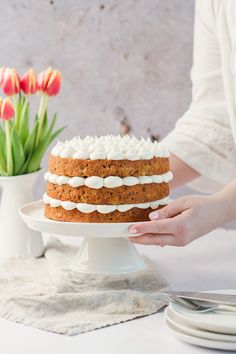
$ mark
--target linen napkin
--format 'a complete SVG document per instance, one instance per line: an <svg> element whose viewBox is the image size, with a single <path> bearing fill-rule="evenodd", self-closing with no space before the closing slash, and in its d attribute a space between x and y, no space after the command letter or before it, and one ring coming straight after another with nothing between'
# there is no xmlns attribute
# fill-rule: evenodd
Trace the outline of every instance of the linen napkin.
<svg viewBox="0 0 236 354"><path fill-rule="evenodd" d="M2 262L0 266L0 317L44 330L67 335L74 335L86 332L106 326L121 323L139 317L152 314L158 311L164 304L159 295L160 290L167 289L167 284L149 260L145 259L147 267L144 271L123 275L97 275L83 274L70 269L70 264L78 249L64 244L57 240L49 242L44 257L37 259L32 258L7 260Z"/></svg>

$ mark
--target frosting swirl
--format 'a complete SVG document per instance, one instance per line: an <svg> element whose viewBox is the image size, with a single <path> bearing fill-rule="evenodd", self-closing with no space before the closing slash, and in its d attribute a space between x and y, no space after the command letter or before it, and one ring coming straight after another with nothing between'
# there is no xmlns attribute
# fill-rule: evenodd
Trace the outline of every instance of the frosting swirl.
<svg viewBox="0 0 236 354"><path fill-rule="evenodd" d="M59 176L55 174L48 172L44 175L44 179L49 182L55 184L62 185L67 184L74 188L82 186L86 186L90 188L98 189L104 187L108 188L112 188L119 187L124 185L131 186L139 184L158 183L167 183L173 179L173 175L171 171L161 175L143 176L136 177L132 176L122 178L117 176L110 176L105 178L97 176L93 176L85 178L83 177L77 177Z"/></svg>
<svg viewBox="0 0 236 354"><path fill-rule="evenodd" d="M150 202L145 203L131 204L109 205L99 205L83 203L75 203L68 201L62 201L52 198L45 193L43 197L43 199L44 203L51 206L52 207L58 207L60 206L67 210L71 210L76 209L84 213L90 213L94 211L96 211L100 213L105 214L112 212L116 210L123 212L127 211L133 208L147 209L148 208L156 209L157 208L161 205L167 205L170 197L166 197L162 199Z"/></svg>
<svg viewBox="0 0 236 354"><path fill-rule="evenodd" d="M108 136L94 137L88 136L82 140L80 137L73 138L72 140L63 142L58 142L51 151L51 155L63 158L81 159L100 160L106 159L111 160L122 160L127 159L132 161L139 160L148 160L154 157L161 157L165 158L169 157L169 152L162 148L160 144L156 142L152 142L149 138L147 139L142 138L138 139L132 136L122 136L106 135Z"/></svg>

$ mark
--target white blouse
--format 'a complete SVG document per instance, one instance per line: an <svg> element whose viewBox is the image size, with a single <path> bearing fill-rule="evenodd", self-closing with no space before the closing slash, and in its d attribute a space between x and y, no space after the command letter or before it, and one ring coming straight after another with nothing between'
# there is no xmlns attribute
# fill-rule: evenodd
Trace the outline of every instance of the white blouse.
<svg viewBox="0 0 236 354"><path fill-rule="evenodd" d="M236 177L236 0L196 0L195 13L194 41L193 67L191 72L192 88L192 101L188 110L177 122L175 128L162 142L167 148L190 166L199 172L202 176L190 184L197 189L209 192L213 192L229 182Z"/></svg>

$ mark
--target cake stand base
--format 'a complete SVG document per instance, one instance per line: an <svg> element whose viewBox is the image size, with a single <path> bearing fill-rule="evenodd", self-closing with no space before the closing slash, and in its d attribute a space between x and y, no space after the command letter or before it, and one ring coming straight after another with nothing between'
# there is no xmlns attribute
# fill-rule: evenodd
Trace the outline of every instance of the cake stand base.
<svg viewBox="0 0 236 354"><path fill-rule="evenodd" d="M145 267L145 263L138 253L135 247L131 242L124 238L92 238L84 238L77 255L72 263L71 268L80 272L86 273L113 274L121 274L139 271Z"/></svg>
<svg viewBox="0 0 236 354"><path fill-rule="evenodd" d="M71 268L82 273L99 274L122 274L140 271L145 267L145 263L137 251L133 243L126 238L134 235L129 233L129 227L136 223L86 223L62 222L51 220L44 216L42 200L22 206L19 211L22 218L29 228L40 232L49 234L53 236L59 235L66 236L83 237L83 241L75 258L72 262Z"/></svg>

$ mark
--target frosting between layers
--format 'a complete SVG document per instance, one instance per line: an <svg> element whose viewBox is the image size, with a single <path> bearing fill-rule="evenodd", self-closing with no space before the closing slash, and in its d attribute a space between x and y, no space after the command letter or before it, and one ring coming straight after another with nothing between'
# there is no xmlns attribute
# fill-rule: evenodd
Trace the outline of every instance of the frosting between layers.
<svg viewBox="0 0 236 354"><path fill-rule="evenodd" d="M49 182L54 184L61 185L67 184L73 187L86 186L90 188L99 189L103 187L109 188L113 188L123 186L123 185L127 186L131 186L139 184L158 183L167 183L173 179L173 175L171 171L160 175L145 176L141 176L137 177L131 176L122 178L117 176L111 176L103 178L98 176L93 176L85 178L81 177L75 177L61 176L48 172L44 175L44 179Z"/></svg>
<svg viewBox="0 0 236 354"><path fill-rule="evenodd" d="M96 160L104 159L111 160L123 160L125 159L133 161L138 160L148 160L154 157L161 157L165 158L169 157L169 152L161 148L160 144L156 142L152 142L149 138L147 139L142 138L138 139L132 136L122 136L106 135L108 136L94 137L88 136L82 140L80 137L73 138L72 140L63 142L57 142L56 146L52 149L51 154L62 158L69 158L87 160L85 159Z"/></svg>
<svg viewBox="0 0 236 354"><path fill-rule="evenodd" d="M68 201L63 201L52 198L45 193L43 197L43 199L44 203L50 205L50 206L55 208L60 206L64 208L66 210L70 210L77 209L81 212L86 213L90 213L96 211L100 213L105 214L118 210L120 212L124 212L129 210L133 208L145 209L150 208L155 209L159 207L161 205L167 205L170 197L166 197L159 200L145 203L133 204L108 205L98 205L82 203L75 203Z"/></svg>

